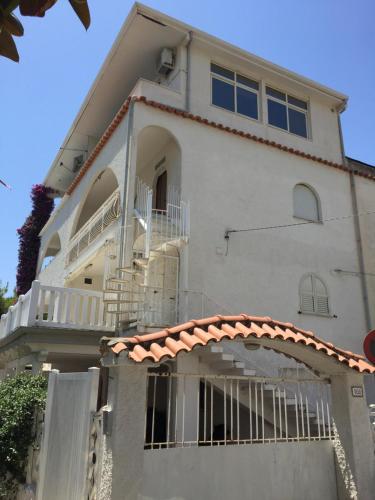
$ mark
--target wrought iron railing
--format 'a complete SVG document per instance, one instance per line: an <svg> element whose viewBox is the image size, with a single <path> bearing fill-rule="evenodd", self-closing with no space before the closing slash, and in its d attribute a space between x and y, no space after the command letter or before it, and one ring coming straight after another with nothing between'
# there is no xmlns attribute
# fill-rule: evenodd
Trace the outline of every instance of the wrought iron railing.
<svg viewBox="0 0 375 500"><path fill-rule="evenodd" d="M302 380L243 376L164 373L148 373L148 401L146 413L145 436L145 449L157 449L173 447L210 446L281 442L316 441L334 438L331 418L331 406L330 385L321 379L306 379Z"/></svg>

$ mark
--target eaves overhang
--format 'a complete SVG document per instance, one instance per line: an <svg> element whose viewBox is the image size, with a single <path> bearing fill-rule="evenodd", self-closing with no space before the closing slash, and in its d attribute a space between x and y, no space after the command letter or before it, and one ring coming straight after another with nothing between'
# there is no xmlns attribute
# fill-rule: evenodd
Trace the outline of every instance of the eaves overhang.
<svg viewBox="0 0 375 500"><path fill-rule="evenodd" d="M188 33L192 33L195 41L215 48L260 68L270 74L274 74L288 82L293 82L305 88L308 92L317 93L332 101L332 106L339 111L345 108L348 97L343 94L263 59L257 56L142 4L135 2L80 108L44 180L45 184L63 192L72 182L76 174L70 171L70 165L78 151L90 151L90 143L99 139L139 78L153 79L155 75L155 62L158 54L163 46L177 46L186 42Z"/></svg>

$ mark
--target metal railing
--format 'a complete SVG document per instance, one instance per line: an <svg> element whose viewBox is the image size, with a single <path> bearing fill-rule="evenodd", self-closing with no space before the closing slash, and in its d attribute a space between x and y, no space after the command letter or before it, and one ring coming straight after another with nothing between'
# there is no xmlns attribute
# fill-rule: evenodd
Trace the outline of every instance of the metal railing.
<svg viewBox="0 0 375 500"><path fill-rule="evenodd" d="M141 179L137 178L136 183L136 195L134 209L136 218L145 234L144 244L142 249L136 249L143 251L146 258L148 258L152 249L158 248L164 244L172 241L176 242L188 239L190 231L189 212L189 205L180 199L180 195L177 189L173 186L168 186L167 197L167 203L166 210L152 209L153 194L153 190L146 185Z"/></svg>
<svg viewBox="0 0 375 500"><path fill-rule="evenodd" d="M40 326L83 329L92 330L113 331L115 323L112 316L105 314L102 296L102 292L44 285L35 280L26 295L20 296L16 304L10 307L7 313L1 316L0 323L0 339L8 335L20 327L27 326Z"/></svg>
<svg viewBox="0 0 375 500"><path fill-rule="evenodd" d="M66 265L68 265L75 261L84 250L95 240L102 234L104 230L112 224L119 217L121 212L120 203L120 195L119 188L113 192L101 206L72 238L69 244L66 260Z"/></svg>
<svg viewBox="0 0 375 500"><path fill-rule="evenodd" d="M210 446L281 442L316 441L333 438L333 430L331 420L331 407L330 385L320 379L293 380L261 377L164 373L148 373L148 400L144 430L145 449L157 449L173 447Z"/></svg>

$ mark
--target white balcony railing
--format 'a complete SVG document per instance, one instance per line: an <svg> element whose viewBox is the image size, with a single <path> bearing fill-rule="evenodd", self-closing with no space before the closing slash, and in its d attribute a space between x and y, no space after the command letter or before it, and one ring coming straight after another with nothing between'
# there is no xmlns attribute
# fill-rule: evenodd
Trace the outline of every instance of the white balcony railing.
<svg viewBox="0 0 375 500"><path fill-rule="evenodd" d="M41 284L37 281L34 281L30 290L25 295L21 295L15 305L10 307L7 313L1 316L0 323L0 340L20 327L35 326L42 326L86 330L114 331L114 318L105 314L102 298L102 292L84 290L71 288L55 287Z"/></svg>
<svg viewBox="0 0 375 500"><path fill-rule="evenodd" d="M84 250L103 233L105 229L111 225L116 220L117 220L121 212L120 203L120 194L117 188L112 194L73 237L69 244L66 260L66 265L68 265L75 261Z"/></svg>
<svg viewBox="0 0 375 500"><path fill-rule="evenodd" d="M180 199L180 195L177 189L173 186L168 186L167 199L167 205L166 210L158 210L152 208L153 192L141 179L137 178L135 207L135 215L145 234L144 245L143 252L147 259L151 250L167 242L187 241L190 232L189 211L189 205Z"/></svg>

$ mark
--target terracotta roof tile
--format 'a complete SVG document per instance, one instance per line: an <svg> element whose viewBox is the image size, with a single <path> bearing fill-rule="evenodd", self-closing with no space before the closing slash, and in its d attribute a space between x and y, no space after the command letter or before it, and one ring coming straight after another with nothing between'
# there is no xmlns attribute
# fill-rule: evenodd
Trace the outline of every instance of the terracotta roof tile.
<svg viewBox="0 0 375 500"><path fill-rule="evenodd" d="M355 173L353 174L375 180L375 176L363 171L357 170L350 166L333 162L286 146L240 130L225 126L223 124L208 120L197 115L193 115L185 111L147 99L144 95L135 97L128 97L121 107L82 167L66 191L68 195L72 194L82 178L91 166L120 123L127 113L131 102L141 102L146 105L156 108L168 113L174 114L183 118L189 119L210 127L216 128L235 135L282 150L291 154L298 156L326 165L345 171Z"/></svg>
<svg viewBox="0 0 375 500"><path fill-rule="evenodd" d="M158 332L126 338L115 337L111 338L103 337L102 342L102 351L112 351L115 355L119 355L123 352L132 360L137 363L141 363L146 360L154 362L160 362L165 359L175 358L181 352L189 352L197 346L205 346L211 342L219 342L225 339L232 340L239 338L248 338L252 336L258 339L265 338L287 341L302 344L321 352L362 373L375 373L375 366L367 362L363 356L341 349L317 337L310 331L306 331L298 328L291 323L284 323L268 317L259 317L242 314L233 316L225 316L219 315L187 322Z"/></svg>

